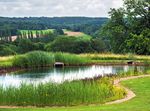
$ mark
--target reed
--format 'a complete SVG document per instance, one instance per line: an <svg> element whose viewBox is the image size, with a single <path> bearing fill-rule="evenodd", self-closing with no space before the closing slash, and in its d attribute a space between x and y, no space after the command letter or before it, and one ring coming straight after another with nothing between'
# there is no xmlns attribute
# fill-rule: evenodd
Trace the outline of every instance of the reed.
<svg viewBox="0 0 150 111"><path fill-rule="evenodd" d="M63 62L65 65L81 65L88 64L90 61L91 60L86 57L82 57L74 54L64 53L59 52L54 54L55 56L55 61L59 62Z"/></svg>
<svg viewBox="0 0 150 111"><path fill-rule="evenodd" d="M55 62L62 62L66 65L80 65L87 64L89 61L90 60L84 57L81 57L74 54L64 53L51 53L39 51L33 51L35 52L30 52L26 54L22 55L18 55L14 57L13 62L13 66L18 67L25 68L40 67L49 66L53 66Z"/></svg>
<svg viewBox="0 0 150 111"><path fill-rule="evenodd" d="M107 77L99 80L87 80L81 81L66 82L62 84L51 84L51 83L35 85L31 84L30 85L24 84L17 88L15 87L8 87L6 88L0 87L0 105L4 105L23 106L68 106L85 104L104 103L107 101L109 101L119 99L124 97L126 93L124 90L124 89L117 88L113 86L112 82L109 77L108 79Z"/></svg>
<svg viewBox="0 0 150 111"><path fill-rule="evenodd" d="M43 67L49 65L53 65L55 61L54 60L54 55L50 53L39 51L33 51L35 52L30 52L26 54L17 56L15 56L13 62L13 66L18 67L26 68L37 67Z"/></svg>

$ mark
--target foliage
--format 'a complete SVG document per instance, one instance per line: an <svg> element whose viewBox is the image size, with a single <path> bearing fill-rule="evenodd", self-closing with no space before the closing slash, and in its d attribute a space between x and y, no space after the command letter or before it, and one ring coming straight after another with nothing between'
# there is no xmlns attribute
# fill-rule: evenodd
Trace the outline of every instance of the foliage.
<svg viewBox="0 0 150 111"><path fill-rule="evenodd" d="M150 38L146 36L145 36L142 34L138 35L132 34L130 35L130 39L126 40L126 44L128 44L126 46L128 51L132 53L143 54L150 55ZM150 32L149 33L150 35ZM140 44L137 44L138 43Z"/></svg>
<svg viewBox="0 0 150 111"><path fill-rule="evenodd" d="M4 39L8 37L9 35L13 35L13 36L18 34L18 31L16 30L24 30L21 32L28 30L45 30L50 29L52 28L57 30L60 34L60 35L63 34L61 30L59 29L69 29L71 30L84 32L88 34L91 34L95 32L101 25L107 21L107 18L98 18L80 17L55 17L51 18L47 17L32 17L16 18L0 17L0 38L4 38ZM34 31L32 35L33 35L37 32Z"/></svg>
<svg viewBox="0 0 150 111"><path fill-rule="evenodd" d="M3 56L13 55L17 54L17 47L13 45L10 45L6 44L4 45L0 45L0 55Z"/></svg>
<svg viewBox="0 0 150 111"><path fill-rule="evenodd" d="M60 52L78 53L82 53L97 52L104 52L105 48L104 48L105 46L103 42L101 41L99 41L99 39L92 40L88 40L88 39L81 36L82 37L73 37L64 36L60 37L57 37L52 43L48 44L45 48L47 51Z"/></svg>
<svg viewBox="0 0 150 111"><path fill-rule="evenodd" d="M105 52L107 50L106 47L105 43L100 39L98 38L94 39L92 39L91 42L92 47L95 52Z"/></svg>
<svg viewBox="0 0 150 111"><path fill-rule="evenodd" d="M103 27L101 31L101 35L104 41L106 38L108 39L110 44L111 44L111 50L116 53L128 53L130 52L138 54L150 54L149 50L148 49L150 46L150 42L149 44L150 39L149 34L150 36L150 30L149 32L150 27L149 16L149 12L150 8L149 7L150 3L149 1L141 0L124 0L124 6L123 8L115 9L111 9L111 11L109 13L111 18L110 19ZM145 47L140 47L143 45Z"/></svg>
<svg viewBox="0 0 150 111"><path fill-rule="evenodd" d="M33 50L34 48L34 44L32 44L31 40L23 38L24 39L19 39L18 45L19 49L19 52L22 53L28 52Z"/></svg>

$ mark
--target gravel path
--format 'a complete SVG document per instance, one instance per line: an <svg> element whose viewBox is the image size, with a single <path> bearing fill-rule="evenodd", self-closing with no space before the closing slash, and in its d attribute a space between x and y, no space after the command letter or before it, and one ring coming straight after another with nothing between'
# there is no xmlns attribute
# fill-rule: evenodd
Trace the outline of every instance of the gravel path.
<svg viewBox="0 0 150 111"><path fill-rule="evenodd" d="M126 97L122 99L113 101L111 102L105 103L108 104L118 104L132 99L136 96L134 92L131 90L121 85L120 82L133 79L142 78L146 77L150 77L150 75L143 75L139 76L135 76L123 78L118 79L114 80L114 85L118 87L121 87L125 89L127 93Z"/></svg>

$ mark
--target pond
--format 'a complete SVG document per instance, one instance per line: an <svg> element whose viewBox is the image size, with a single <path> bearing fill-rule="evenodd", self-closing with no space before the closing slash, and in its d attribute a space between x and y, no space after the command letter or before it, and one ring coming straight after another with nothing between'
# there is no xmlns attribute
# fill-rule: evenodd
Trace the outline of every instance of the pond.
<svg viewBox="0 0 150 111"><path fill-rule="evenodd" d="M31 84L29 83L35 84L51 82L52 83L63 83L64 81L68 81L84 79L91 79L97 77L108 75L118 74L120 72L126 72L130 70L135 70L135 69L139 71L144 71L149 67L143 66L108 66L94 65L92 66L87 66L73 67L55 68L34 69L32 70L21 71L13 73L6 74L4 75L0 75L0 85L4 87L11 86L18 86L23 83Z"/></svg>

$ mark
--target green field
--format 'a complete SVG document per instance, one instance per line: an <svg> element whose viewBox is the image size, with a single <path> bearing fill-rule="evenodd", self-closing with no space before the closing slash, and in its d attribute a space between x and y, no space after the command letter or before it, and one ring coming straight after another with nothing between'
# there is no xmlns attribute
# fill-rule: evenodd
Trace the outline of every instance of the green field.
<svg viewBox="0 0 150 111"><path fill-rule="evenodd" d="M99 105L83 106L69 107L60 107L44 108L26 108L10 109L0 109L0 111L150 111L150 104L149 106L150 100L150 94L149 96L150 88L150 77L146 77L148 78L143 78L131 80L129 80L122 82L123 85L127 87L128 87L135 92L136 96L135 98L131 100L120 104L108 105Z"/></svg>
<svg viewBox="0 0 150 111"><path fill-rule="evenodd" d="M53 29L48 29L46 30L21 30L19 31L23 34L24 33L28 33L28 31L32 31L33 34L36 34L36 31L40 33L42 31L44 33L53 32L55 30Z"/></svg>
<svg viewBox="0 0 150 111"><path fill-rule="evenodd" d="M74 32L69 30L63 29L64 33L69 36L72 36L77 37L82 39L83 37L85 40L89 40L93 38L91 36L86 34L82 32Z"/></svg>

